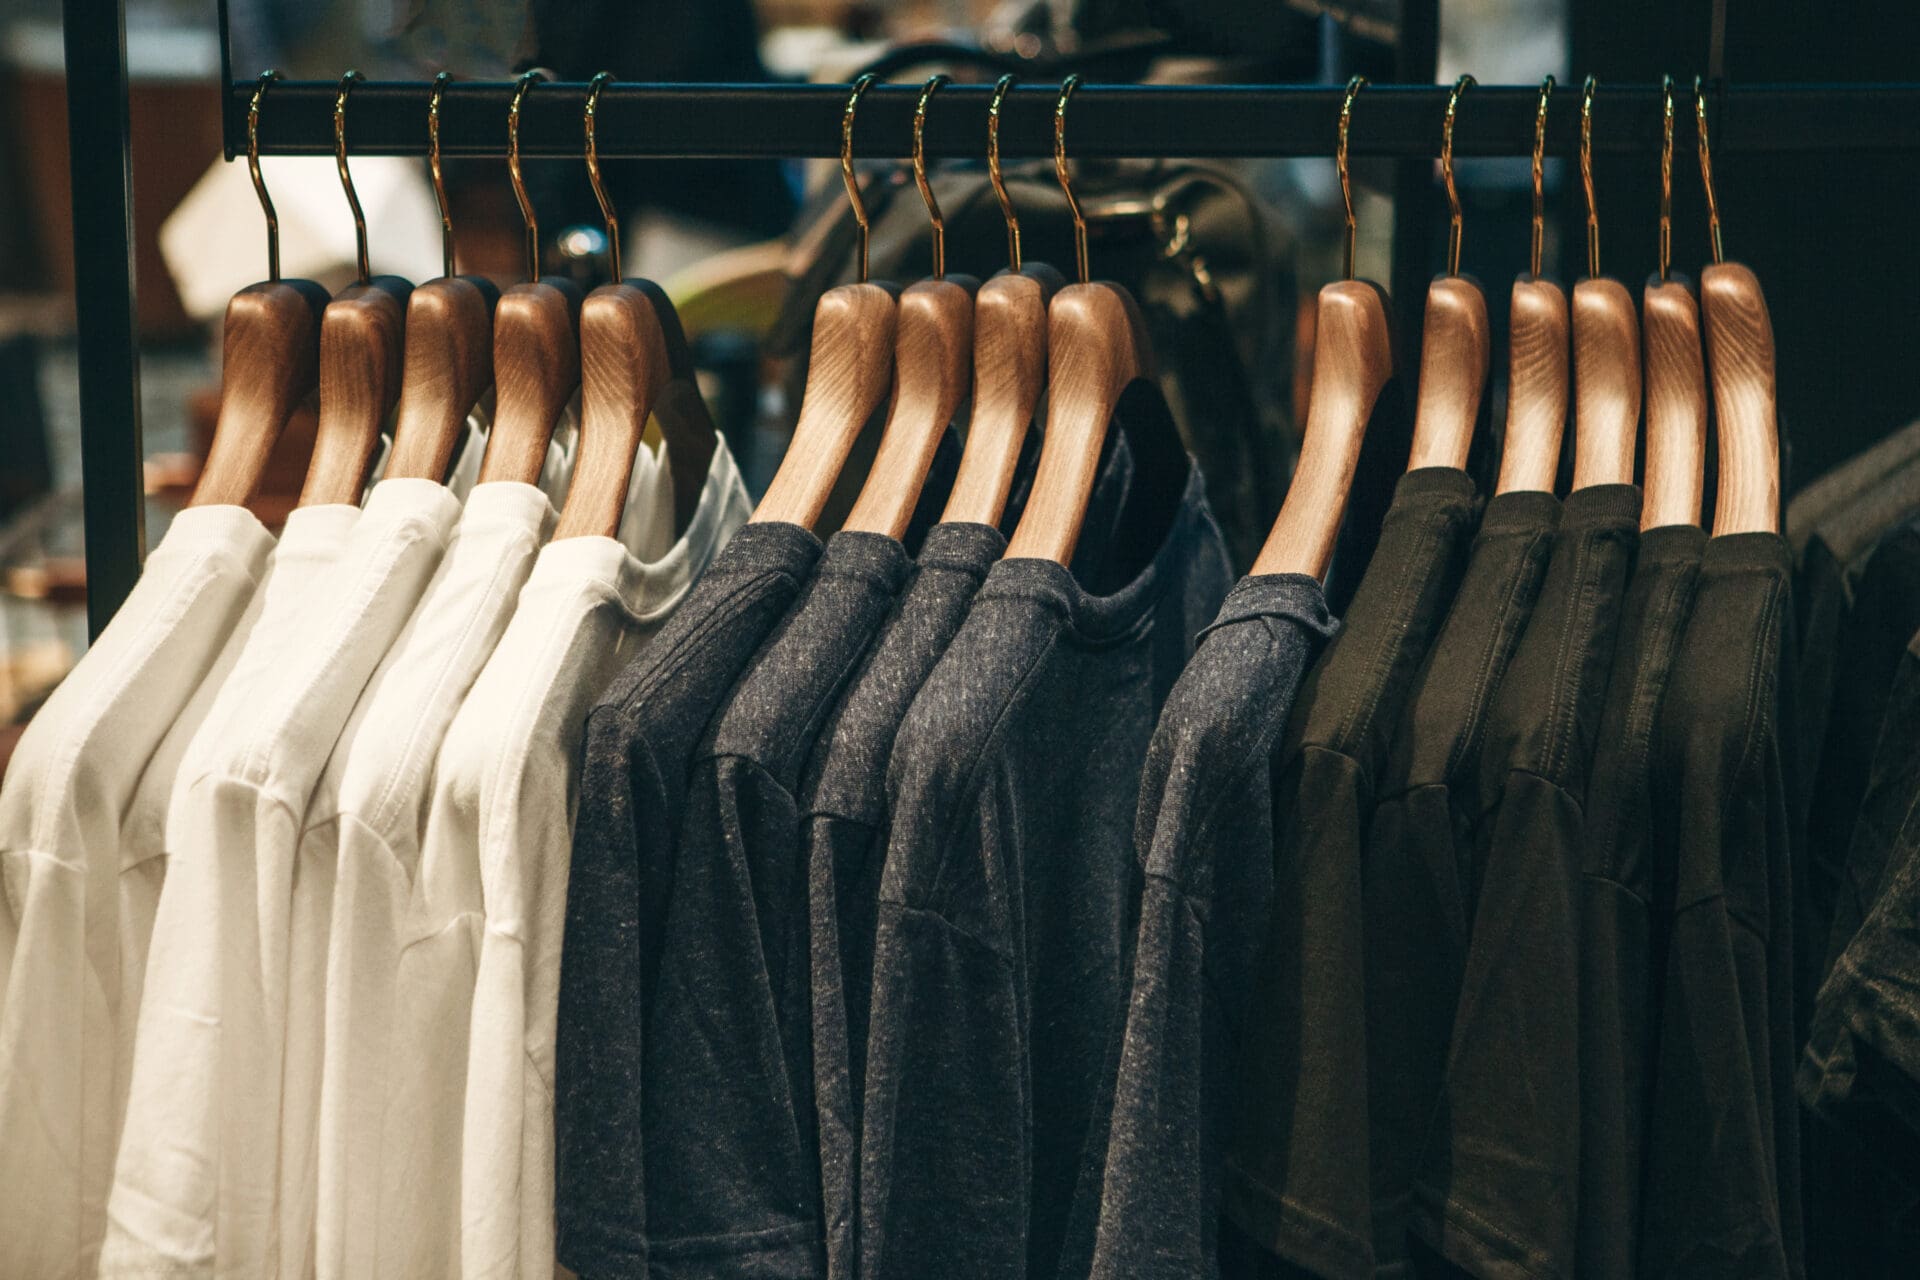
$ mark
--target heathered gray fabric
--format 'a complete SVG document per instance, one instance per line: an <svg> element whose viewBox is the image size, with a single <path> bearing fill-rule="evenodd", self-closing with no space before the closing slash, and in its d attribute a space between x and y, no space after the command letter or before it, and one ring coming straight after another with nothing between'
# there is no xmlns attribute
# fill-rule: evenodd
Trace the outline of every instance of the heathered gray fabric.
<svg viewBox="0 0 1920 1280"><path fill-rule="evenodd" d="M1002 560L976 595L967 620L913 703L894 745L889 772L891 830L880 896L861 1152L859 1247L863 1280L1017 1280L1085 1270L1095 1212L1073 1212L1075 1197L1097 1198L1112 1067L1122 1023L1137 885L1130 840L1143 758L1164 697L1229 588L1232 574L1197 471L1142 462L1135 494L1112 563L1139 569L1111 596L1046 560ZM1084 1218L1086 1240L1065 1240L1069 1217Z"/></svg>
<svg viewBox="0 0 1920 1280"><path fill-rule="evenodd" d="M811 1275L820 1249L809 1170L769 1140L765 1154L733 1141L737 1106L750 1109L753 1087L785 1077L776 1044L771 1058L754 1032L763 1009L743 1005L723 980L761 945L752 925L751 889L734 866L712 857L678 857L689 762L735 679L805 585L822 548L812 533L796 525L768 521L741 528L641 659L622 672L589 716L571 874L557 1033L556 1126L558 1252L561 1262L589 1280ZM696 1080L716 1092L697 1100L660 1086L668 1060L677 1081ZM737 1085L742 1100L720 1096Z"/></svg>
<svg viewBox="0 0 1920 1280"><path fill-rule="evenodd" d="M1318 581L1298 574L1246 577L1233 589L1170 694L1148 749L1135 828L1135 850L1144 878L1123 1047L1116 1082L1092 1275L1103 1280L1192 1280L1215 1275L1222 1152L1245 996L1252 987L1273 890L1273 752L1305 672L1335 628Z"/></svg>

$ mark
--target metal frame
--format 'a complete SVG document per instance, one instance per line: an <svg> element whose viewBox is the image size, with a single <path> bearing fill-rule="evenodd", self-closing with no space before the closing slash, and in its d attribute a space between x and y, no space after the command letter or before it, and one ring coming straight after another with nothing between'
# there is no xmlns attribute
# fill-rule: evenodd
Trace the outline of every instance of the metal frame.
<svg viewBox="0 0 1920 1280"><path fill-rule="evenodd" d="M137 581L143 550L143 495L124 10L121 0L64 0L77 276L84 498L91 630L97 635ZM1092 85L1074 97L1069 144L1075 158L1329 156L1343 91L1332 87L1160 87ZM833 85L657 85L611 83L598 102L598 149L605 158L833 157L847 88ZM1716 86L1714 146L1723 153L1920 149L1920 82L1878 85ZM1410 308L1418 305L1434 196L1427 162L1437 152L1448 89L1432 85L1435 24L1423 21L1396 49L1394 75L1423 83L1369 87L1354 109L1351 154L1394 157L1397 222L1392 285ZM424 155L429 83L362 83L354 93L350 145L355 154ZM1459 156L1528 155L1532 145L1537 88L1530 86L1477 86L1459 116L1454 149ZM274 87L260 121L261 153L269 155L331 155L333 82L282 82ZM452 84L442 107L442 149L448 157L503 156L511 82ZM1652 153L1661 141L1662 99L1655 85L1602 85L1596 108L1595 151ZM585 83L542 85L525 99L520 148L527 157L579 157ZM953 85L926 120L925 154L936 159L977 158L984 148L989 88ZM904 158L909 154L917 86L877 86L862 99L853 147L861 158ZM1051 155L1054 88L1035 84L1010 93L1001 130L1002 153L1010 158ZM233 80L223 37L223 135L229 159L244 149L246 108L253 82ZM1555 96L1545 138L1549 154L1571 156L1578 146L1578 94ZM1437 2L1409 8L1437 14Z"/></svg>

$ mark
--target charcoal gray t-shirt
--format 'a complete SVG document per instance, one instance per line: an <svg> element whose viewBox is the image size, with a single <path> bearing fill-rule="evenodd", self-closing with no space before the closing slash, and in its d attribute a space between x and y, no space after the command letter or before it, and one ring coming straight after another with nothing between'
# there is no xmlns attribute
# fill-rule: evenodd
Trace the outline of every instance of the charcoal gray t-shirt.
<svg viewBox="0 0 1920 1280"><path fill-rule="evenodd" d="M739 867L715 856L678 857L690 764L712 717L761 643L782 618L813 572L822 547L812 532L793 524L764 521L740 529L643 656L623 671L589 715L570 880L556 1043L556 1211L559 1260L589 1280L641 1280L662 1272L680 1277L805 1276L815 1273L820 1247L813 1163L790 1132L790 1121L759 1106L767 1086L785 1077L777 1043L770 1056L759 1030L767 1010L740 1001L731 981L761 945L751 912L734 909L752 895ZM676 1081L706 1088L697 1106Z"/></svg>
<svg viewBox="0 0 1920 1280"><path fill-rule="evenodd" d="M1098 1196L1082 1175L1088 1145L1099 1147L1126 992L1125 974L1137 889L1131 839L1142 761L1163 700L1231 584L1231 570L1196 469L1141 465L1132 515L1118 530L1139 543L1116 550L1114 584L1083 582L1050 560L1002 560L973 599L966 621L916 697L895 741L889 768L890 828L877 923L861 1151L859 1269L865 1280L1054 1277L1068 1254L1091 1249L1092 1211L1083 1243L1065 1239L1076 1194Z"/></svg>
<svg viewBox="0 0 1920 1280"><path fill-rule="evenodd" d="M1292 574L1249 576L1234 587L1169 696L1148 750L1133 841L1145 882L1135 940L1131 994L1113 1104L1092 1276L1107 1280L1195 1280L1216 1274L1221 1171L1234 1062L1273 893L1273 755L1301 681L1335 626L1315 578Z"/></svg>

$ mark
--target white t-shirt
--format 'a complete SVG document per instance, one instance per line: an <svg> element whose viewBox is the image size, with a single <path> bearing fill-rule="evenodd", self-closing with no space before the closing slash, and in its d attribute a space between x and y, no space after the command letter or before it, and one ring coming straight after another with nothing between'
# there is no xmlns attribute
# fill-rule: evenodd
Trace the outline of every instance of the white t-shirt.
<svg viewBox="0 0 1920 1280"><path fill-rule="evenodd" d="M182 510L146 562L142 576L111 623L28 726L11 760L0 796L0 1219L0 1275L45 1278L90 1275L104 1227L115 1137L114 1065L117 1024L133 1015L123 996L118 890L122 820L142 769L242 614L272 548L271 534L239 506L210 505Z"/></svg>
<svg viewBox="0 0 1920 1280"><path fill-rule="evenodd" d="M395 986L408 902L414 889L436 755L455 713L507 624L522 585L555 520L554 508L540 488L517 482L491 482L474 487L435 576L359 700L307 808L296 883L333 879L330 901L295 906L282 1154L282 1233L289 1242L315 1229L317 1274L324 1280L451 1275L413 1218L388 1194L384 1170L428 1137L418 1116L398 1104L387 1077L393 1038L418 1032L395 1023ZM457 1164L428 1161L424 1176L449 1180Z"/></svg>
<svg viewBox="0 0 1920 1280"><path fill-rule="evenodd" d="M168 871L154 926L125 1128L116 1165L101 1276L181 1272L252 1280L277 1274L281 1255L277 1212L280 1117L296 856L302 815L341 729L441 557L460 505L444 486L427 480L393 479L376 484L334 567L316 584L284 650L248 689L206 753L179 780L167 820Z"/></svg>
<svg viewBox="0 0 1920 1280"><path fill-rule="evenodd" d="M456 911L477 952L446 949L469 966L444 971L437 981L471 993L471 1010L456 1046L442 1041L453 1029L437 1025L412 1037L417 1044L464 1049L464 1111L460 1149L460 1274L468 1280L550 1280L555 1275L553 1098L555 1027L578 758L586 713L616 672L644 648L750 511L751 503L723 443L715 453L697 511L684 537L672 544L672 488L663 458L651 506L629 505L633 543L586 536L554 542L541 553L508 629L459 712L441 751L423 865L425 893L409 960L424 960ZM423 1069L405 1093L412 1107L456 1082L460 1076Z"/></svg>

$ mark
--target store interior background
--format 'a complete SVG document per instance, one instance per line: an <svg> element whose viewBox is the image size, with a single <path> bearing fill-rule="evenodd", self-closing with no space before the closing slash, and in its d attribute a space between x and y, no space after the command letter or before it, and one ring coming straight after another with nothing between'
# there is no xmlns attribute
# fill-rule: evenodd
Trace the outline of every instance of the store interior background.
<svg viewBox="0 0 1920 1280"><path fill-rule="evenodd" d="M1081 55L1137 46L1138 55L1100 61L1100 78L1237 83L1343 79L1369 57L1354 28L1392 31L1399 0L757 0L231 0L232 66L240 78L272 65L291 79L335 80L350 66L370 78L503 80L530 64L578 82L601 70L630 81L844 81L892 44L933 38L987 47L1049 83ZM0 727L22 724L86 645L73 261L70 208L60 5L52 0L6 0L0 14L0 678ZM1789 490L1920 414L1920 239L1912 230L1920 177L1910 154L1715 156L1727 251L1758 271L1774 311ZM243 162L220 162L219 31L213 0L129 0L127 15L149 547L189 492L217 405L219 319L227 294L264 274L264 235ZM625 272L671 283L721 262L766 264L760 303L702 327L703 378L755 486L777 464L788 417L780 368L761 342L806 193L838 180L833 162L609 162L606 169L624 222ZM1551 72L1570 96L1586 73L1601 77L1595 129L1603 129L1605 82L1690 81L1711 66L1716 0L1441 0L1436 82L1470 71L1484 83L1534 83ZM1920 5L1804 0L1721 0L1721 67L1732 82L1913 80ZM1237 163L1284 258L1289 307L1339 272L1339 195L1331 163L1326 158ZM286 270L337 288L354 274L352 227L330 160L267 159L263 168L280 213ZM423 162L365 157L354 161L376 269L420 280L439 274L438 225ZM1465 262L1503 312L1505 283L1527 263L1527 161L1461 161L1467 224ZM523 277L522 231L503 159L447 164L461 269L511 284ZM1655 267L1658 172L1654 158L1604 156L1595 161L1607 272L1636 286ZM546 234L545 266L596 284L603 239L583 164L530 160L525 167ZM1566 280L1581 274L1577 175L1551 161L1548 271ZM1696 272L1708 245L1690 137L1683 131L1675 182L1675 268ZM1386 187L1363 170L1361 272L1385 279L1394 212ZM297 489L302 461L295 451L269 486ZM1432 224L1433 268L1442 263L1444 217ZM953 269L989 276L1002 262L953 262ZM1041 245L1033 252L1070 262L1070 248ZM262 494L265 516L292 495Z"/></svg>

